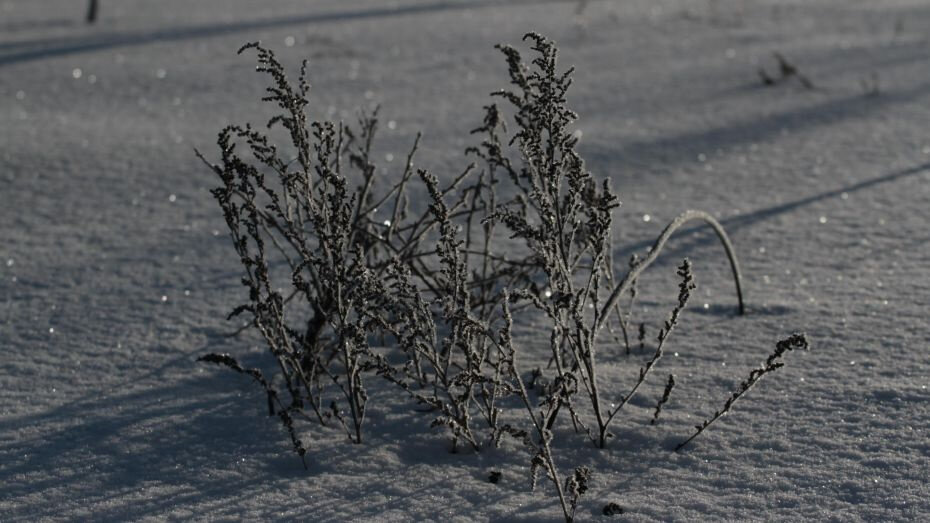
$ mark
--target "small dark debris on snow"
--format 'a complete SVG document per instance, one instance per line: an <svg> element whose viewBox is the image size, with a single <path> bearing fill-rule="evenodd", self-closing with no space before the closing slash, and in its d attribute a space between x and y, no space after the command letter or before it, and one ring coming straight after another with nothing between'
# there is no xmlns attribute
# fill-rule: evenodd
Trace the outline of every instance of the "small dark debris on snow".
<svg viewBox="0 0 930 523"><path fill-rule="evenodd" d="M491 472L488 478L488 481L493 484L498 484L500 481L502 477L502 472L498 471L491 471Z"/></svg>
<svg viewBox="0 0 930 523"><path fill-rule="evenodd" d="M814 89L814 84L810 79L801 73L797 67L786 59L780 52L773 52L774 57L778 63L779 76L775 77L769 74L765 68L759 67L758 73L764 86L772 86L789 80L795 78L805 89Z"/></svg>
<svg viewBox="0 0 930 523"><path fill-rule="evenodd" d="M611 516L623 514L625 510L621 506L613 502L611 502L604 506L602 513L606 516Z"/></svg>

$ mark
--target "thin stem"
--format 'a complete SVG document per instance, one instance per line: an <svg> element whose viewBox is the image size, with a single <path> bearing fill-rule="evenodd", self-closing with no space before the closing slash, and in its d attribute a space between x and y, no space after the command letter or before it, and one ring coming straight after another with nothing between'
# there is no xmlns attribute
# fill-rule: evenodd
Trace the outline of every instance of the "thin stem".
<svg viewBox="0 0 930 523"><path fill-rule="evenodd" d="M600 329L607 317L607 313L617 302L622 295L630 289L640 274L656 260L672 234L688 222L694 220L702 220L709 224L717 234L724 247L731 266L739 304L739 314L743 315L745 311L743 296L741 288L741 275L733 246L721 224L712 216L706 212L695 210L688 210L681 214L669 223L654 243L652 248L647 256L636 263L612 292L602 308L595 330Z"/></svg>

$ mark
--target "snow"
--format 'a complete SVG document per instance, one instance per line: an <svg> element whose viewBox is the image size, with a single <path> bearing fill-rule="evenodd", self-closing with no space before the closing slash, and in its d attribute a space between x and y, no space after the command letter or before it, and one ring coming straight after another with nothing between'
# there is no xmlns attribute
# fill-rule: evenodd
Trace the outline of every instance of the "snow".
<svg viewBox="0 0 930 523"><path fill-rule="evenodd" d="M276 1L262 6L248 0L103 1L97 25L83 26L83 2L0 0L0 397L0 519L11 521L189 519L536 521L562 518L551 486L529 490L528 459L513 443L478 454L449 454L447 438L393 389L372 379L373 404L363 445L350 445L335 429L308 434L310 471L304 471L276 420L267 417L262 392L244 377L193 361L204 352L229 351L251 366L269 364L258 338L224 338L239 325L223 319L245 296L222 218L208 191L215 182L191 150L214 154L216 132L226 123L267 120L259 101L265 81L236 49L247 41L262 40L291 67L310 59L314 116L353 119L356 107L380 104L385 122L377 146L383 159L404 158L417 130L425 132L416 162L445 177L460 172L488 94L506 82L505 62L491 46L536 30L559 42L561 63L577 67L571 98L587 167L611 180L620 197L618 261L645 249L668 221L687 208L714 212L733 239L744 272L749 314L737 318L725 256L709 230L682 231L639 283L644 296L637 314L654 332L675 301L674 266L689 255L699 286L656 372L675 374L678 385L657 426L648 423L665 381L656 376L615 426L616 438L602 451L564 427L556 432L556 453L562 472L583 464L595 470L590 491L582 498L578 519L595 519L611 500L625 508L620 520L923 520L930 517L930 365L928 343L930 151L928 85L930 11L922 0L872 2L707 0L591 1L579 15L576 2L535 0ZM785 368L766 378L722 419L680 453L671 452L774 349L774 342L798 329L808 332L813 351L787 354ZM610 393L622 391L647 355L615 352L602 357ZM816 85L810 90L792 82L763 88L756 69L776 70L772 52L780 51ZM514 326L528 353L543 359L547 334L527 323ZM494 469L504 474L497 485L486 480Z"/></svg>

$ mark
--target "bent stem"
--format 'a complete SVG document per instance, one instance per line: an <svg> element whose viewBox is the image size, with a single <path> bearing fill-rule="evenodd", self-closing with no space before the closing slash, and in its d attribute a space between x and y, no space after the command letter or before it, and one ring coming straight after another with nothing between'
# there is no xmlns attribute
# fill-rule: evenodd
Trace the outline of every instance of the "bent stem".
<svg viewBox="0 0 930 523"><path fill-rule="evenodd" d="M624 293L628 292L640 274L656 260L671 236L679 229L687 223L694 220L702 220L713 228L724 247L731 266L738 300L738 308L740 316L745 314L745 309L741 287L741 275L733 246L721 224L712 216L704 211L694 210L687 210L679 215L666 226L653 245L647 256L643 258L633 265L621 282L616 286L601 309L595 324L595 331L600 330L610 311Z"/></svg>

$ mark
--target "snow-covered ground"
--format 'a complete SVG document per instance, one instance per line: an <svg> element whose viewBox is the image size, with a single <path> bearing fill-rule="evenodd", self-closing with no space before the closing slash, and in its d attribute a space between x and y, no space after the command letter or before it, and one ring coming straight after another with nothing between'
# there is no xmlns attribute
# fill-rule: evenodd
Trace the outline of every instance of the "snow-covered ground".
<svg viewBox="0 0 930 523"><path fill-rule="evenodd" d="M558 520L562 515L550 484L529 490L528 459L512 445L478 454L448 454L448 440L392 389L375 381L366 444L350 445L335 429L310 435L310 472L302 469L277 421L266 416L262 391L243 377L193 361L203 352L230 351L252 365L268 364L257 337L225 338L236 326L223 318L245 295L219 209L207 191L216 180L193 155L194 146L212 156L216 132L228 122L263 122L269 113L257 102L266 81L235 50L246 41L263 40L291 67L310 59L315 115L352 119L356 108L379 102L385 122L377 148L397 164L417 131L425 132L418 162L445 177L460 170L489 93L507 82L503 58L491 46L536 30L559 42L562 65L577 67L570 103L580 114L581 150L593 172L610 177L624 204L618 211L620 259L645 246L681 210L697 207L717 214L733 238L744 272L749 314L737 318L727 263L713 235L700 229L683 232L641 282L644 306L636 313L655 328L675 302L674 265L685 255L693 260L699 288L658 370L678 377L678 389L657 427L647 424L663 381L656 378L616 426L616 440L603 452L563 427L555 435L561 469L585 464L595 471L590 491L582 498L579 519L595 519L611 500L626 509L620 520L925 520L930 518L930 335L927 321L930 304L930 8L924 0L853 1L648 0L590 1L579 15L577 2L534 0L273 0L103 0L97 25L83 25L84 3L72 0L0 0L0 520L279 519L316 520ZM723 419L679 454L670 451L792 330L806 330L814 350L788 354L786 368L767 378ZM777 70L773 51L781 52L816 85L809 91L795 82L763 88L756 69ZM603 357L610 391L622 391L646 355L622 356L619 352ZM528 350L545 358L546 332L526 322L517 326ZM504 472L498 485L486 481L491 469Z"/></svg>

